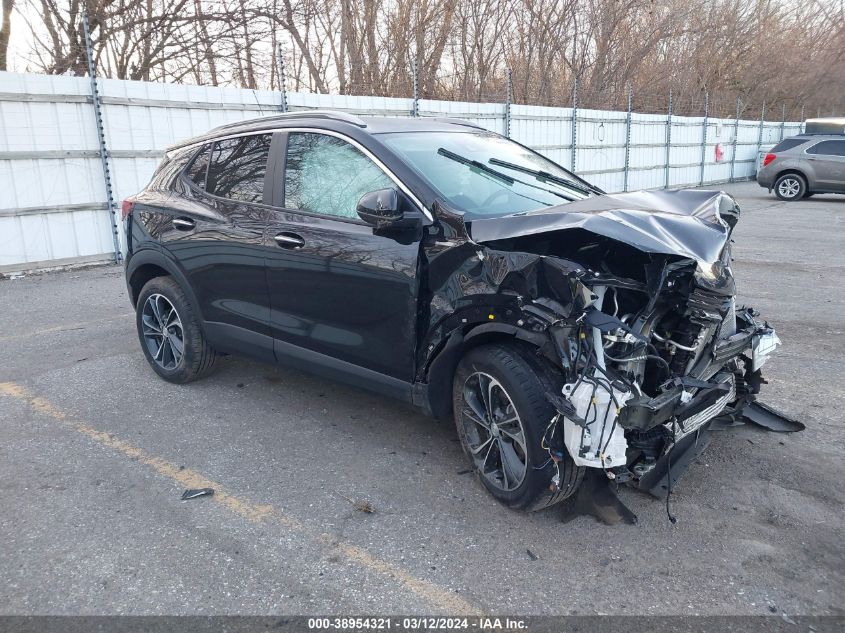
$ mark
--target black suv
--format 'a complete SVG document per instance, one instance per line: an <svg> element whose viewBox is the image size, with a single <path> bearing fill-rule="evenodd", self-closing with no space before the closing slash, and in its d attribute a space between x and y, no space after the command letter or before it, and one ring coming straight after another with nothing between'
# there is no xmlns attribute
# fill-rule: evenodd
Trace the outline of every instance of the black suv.
<svg viewBox="0 0 845 633"><path fill-rule="evenodd" d="M142 349L153 369L165 380L183 384L211 371L219 354L242 354L262 361L285 363L405 400L436 418L454 417L463 447L487 489L510 507L540 509L572 495L588 468L662 497L705 442L708 427L714 416L740 413L761 384L760 367L779 341L752 309L735 306L729 241L740 210L731 197L716 191L665 191L608 195L527 147L457 120L368 118L314 110L230 124L170 148L147 188L123 205L127 237L126 276Z"/></svg>

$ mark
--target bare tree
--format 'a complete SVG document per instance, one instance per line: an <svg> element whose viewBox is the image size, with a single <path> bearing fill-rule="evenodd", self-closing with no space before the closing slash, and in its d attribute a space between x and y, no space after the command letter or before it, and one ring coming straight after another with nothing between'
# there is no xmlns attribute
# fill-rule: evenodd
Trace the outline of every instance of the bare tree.
<svg viewBox="0 0 845 633"><path fill-rule="evenodd" d="M0 71L7 71L7 53L10 39L11 29L11 15L14 8L14 0L2 0L2 22L0 22Z"/></svg>
<svg viewBox="0 0 845 633"><path fill-rule="evenodd" d="M638 110L663 110L670 87L675 95L676 112L700 113L706 94L714 108L732 111L737 96L747 108L764 100L826 112L842 105L845 92L845 0L499 0L2 0L3 24L0 33L0 67L5 67L10 17L16 1L31 33L32 46L24 62L29 69L58 74L85 74L86 68L81 21L82 2L88 2L94 51L101 72L111 77L152 81L186 81L253 88L279 86L274 60L277 42L284 45L288 87L297 90L367 95L411 96L411 66L416 65L420 93L423 97L490 101L504 99L508 68L512 71L516 100L527 103L562 105L568 103L577 76L581 103L589 107L620 108L631 85Z"/></svg>

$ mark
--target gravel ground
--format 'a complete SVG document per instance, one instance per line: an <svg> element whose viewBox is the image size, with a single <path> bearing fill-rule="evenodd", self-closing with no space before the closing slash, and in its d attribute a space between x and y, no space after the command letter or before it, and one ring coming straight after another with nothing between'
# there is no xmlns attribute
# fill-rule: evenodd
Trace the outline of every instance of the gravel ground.
<svg viewBox="0 0 845 633"><path fill-rule="evenodd" d="M736 232L735 267L741 300L757 307L776 326L784 345L768 365L764 401L807 423L803 434L779 435L747 427L718 433L707 452L693 465L672 498L678 524L670 525L661 502L626 488L619 495L640 517L637 526L606 526L584 516L562 525L558 509L525 516L498 505L468 473L452 425L435 423L401 404L289 370L229 358L213 377L183 387L164 383L149 369L139 349L121 268L111 266L0 281L0 593L1 614L170 614L437 613L484 612L524 614L845 614L845 557L843 553L845 434L845 283L845 197L821 196L791 204L781 203L753 183L725 186L740 199L744 215ZM181 490L205 484L217 488L217 495L182 503ZM369 501L374 513L357 511L351 501Z"/></svg>

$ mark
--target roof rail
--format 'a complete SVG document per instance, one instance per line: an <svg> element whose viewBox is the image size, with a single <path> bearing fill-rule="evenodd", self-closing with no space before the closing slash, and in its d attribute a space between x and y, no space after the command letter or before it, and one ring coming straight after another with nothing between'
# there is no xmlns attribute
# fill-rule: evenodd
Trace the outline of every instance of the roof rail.
<svg viewBox="0 0 845 633"><path fill-rule="evenodd" d="M304 109L255 119L249 119L227 124L213 129L216 131L225 130L239 127L257 120L267 123L275 121L282 121L294 119L307 118L328 119L342 121L364 128L366 124L360 117L346 112L330 110L313 109L313 110Z"/></svg>
<svg viewBox="0 0 845 633"><path fill-rule="evenodd" d="M345 122L363 128L367 127L366 123L358 116L345 112L314 109L316 110L304 110L238 121L216 127L203 134L190 138L182 140L166 148L167 152L191 145L212 140L225 132L251 131L260 132L264 130L271 129L280 122L301 119L327 119Z"/></svg>

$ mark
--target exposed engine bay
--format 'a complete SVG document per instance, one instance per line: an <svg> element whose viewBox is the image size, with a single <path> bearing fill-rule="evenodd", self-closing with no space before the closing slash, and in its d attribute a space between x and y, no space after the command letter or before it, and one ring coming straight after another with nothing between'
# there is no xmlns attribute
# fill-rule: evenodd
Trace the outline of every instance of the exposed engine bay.
<svg viewBox="0 0 845 633"><path fill-rule="evenodd" d="M534 345L554 367L547 396L558 412L543 435L542 446L557 465L567 454L577 466L603 470L608 479L627 483L662 498L707 444L705 434L712 420L725 416L740 418L764 385L761 369L780 343L774 330L753 308L736 305L729 239L741 212L729 195L710 191L666 191L598 196L533 213L452 225L459 250L472 253L460 267L440 276L441 286L433 289L429 350L458 337L478 335L463 328L473 310L490 310L490 323L479 327L486 332L505 331ZM453 261L455 249L429 254L434 280L440 259Z"/></svg>
<svg viewBox="0 0 845 633"><path fill-rule="evenodd" d="M692 266L680 266L664 277L659 294L648 301L642 294L609 282L588 287L579 281L585 307L580 320L566 336L564 348L570 362L559 408L560 416L551 423L546 443L554 460L561 443L577 465L604 469L612 480L630 481L660 497L670 488L671 452L687 437L695 433L730 406L737 414L758 391L762 382L761 367L780 342L772 327L757 321L753 309L735 307L733 296L704 290L697 284Z"/></svg>

